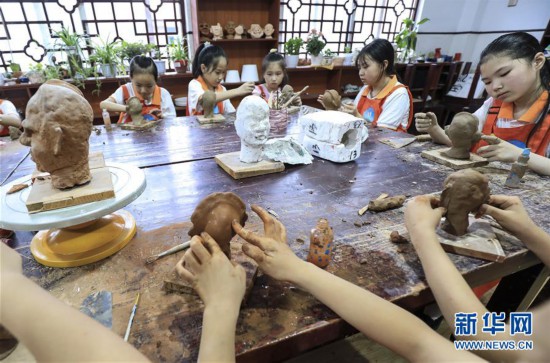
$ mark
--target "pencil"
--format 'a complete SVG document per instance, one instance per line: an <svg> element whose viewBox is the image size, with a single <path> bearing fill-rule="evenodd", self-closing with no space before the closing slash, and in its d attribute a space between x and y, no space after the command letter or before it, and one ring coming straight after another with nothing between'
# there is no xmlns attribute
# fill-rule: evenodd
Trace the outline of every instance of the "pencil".
<svg viewBox="0 0 550 363"><path fill-rule="evenodd" d="M135 302L133 306L129 320L125 334L124 339L126 341L128 341L129 336L131 327L133 322L133 321L137 308L139 300L140 294L138 291Z"/></svg>

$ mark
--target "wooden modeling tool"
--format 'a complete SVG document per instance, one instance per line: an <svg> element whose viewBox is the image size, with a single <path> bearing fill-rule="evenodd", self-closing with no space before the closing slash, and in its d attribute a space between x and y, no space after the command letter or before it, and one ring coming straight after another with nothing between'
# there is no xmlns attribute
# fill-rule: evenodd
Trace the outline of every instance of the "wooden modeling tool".
<svg viewBox="0 0 550 363"><path fill-rule="evenodd" d="M162 257L173 254L182 250L189 248L190 244L190 240L179 245L173 247L161 253L151 256L147 258L145 263L148 264L152 263Z"/></svg>
<svg viewBox="0 0 550 363"><path fill-rule="evenodd" d="M133 324L133 319L134 319L138 304L140 295L140 293L138 293L135 300L129 320L125 334L124 339L127 343L128 340L132 324Z"/></svg>
<svg viewBox="0 0 550 363"><path fill-rule="evenodd" d="M298 97L305 91L310 87L307 85L300 91L294 94L281 108L285 108L287 107Z"/></svg>

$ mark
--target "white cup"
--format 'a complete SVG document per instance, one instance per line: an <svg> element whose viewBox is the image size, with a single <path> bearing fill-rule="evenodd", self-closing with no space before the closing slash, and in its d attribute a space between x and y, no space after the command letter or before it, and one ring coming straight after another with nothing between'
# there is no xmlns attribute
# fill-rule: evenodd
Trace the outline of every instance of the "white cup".
<svg viewBox="0 0 550 363"><path fill-rule="evenodd" d="M225 79L225 83L237 83L241 82L241 81L238 70L228 70Z"/></svg>
<svg viewBox="0 0 550 363"><path fill-rule="evenodd" d="M256 64L245 64L242 69L242 73L241 80L243 82L259 82L258 70Z"/></svg>

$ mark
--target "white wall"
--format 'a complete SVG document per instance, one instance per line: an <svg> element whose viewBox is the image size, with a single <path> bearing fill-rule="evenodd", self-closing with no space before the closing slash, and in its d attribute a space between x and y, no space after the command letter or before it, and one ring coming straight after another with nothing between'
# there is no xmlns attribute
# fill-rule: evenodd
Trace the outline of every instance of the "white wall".
<svg viewBox="0 0 550 363"><path fill-rule="evenodd" d="M519 0L515 7L507 7L508 0L424 0L423 7L418 19L428 17L430 21L420 26L419 32L466 32L471 31L475 32L498 31L503 33L477 34L419 34L417 44L417 54L430 52L437 48L442 48L442 54L453 55L457 52L462 52L462 60L477 64L481 51L493 40L499 36L512 30L545 29L550 17L550 0ZM528 32L540 40L543 32Z"/></svg>

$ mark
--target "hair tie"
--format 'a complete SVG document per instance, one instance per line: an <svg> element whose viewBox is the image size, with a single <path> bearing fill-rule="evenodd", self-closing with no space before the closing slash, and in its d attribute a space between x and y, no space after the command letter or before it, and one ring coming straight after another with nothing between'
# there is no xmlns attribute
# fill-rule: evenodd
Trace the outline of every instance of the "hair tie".
<svg viewBox="0 0 550 363"><path fill-rule="evenodd" d="M277 49L276 48L272 48L269 53L277 53Z"/></svg>
<svg viewBox="0 0 550 363"><path fill-rule="evenodd" d="M204 42L204 48L202 49L205 49L210 46L212 45L209 41L205 41L207 42Z"/></svg>

